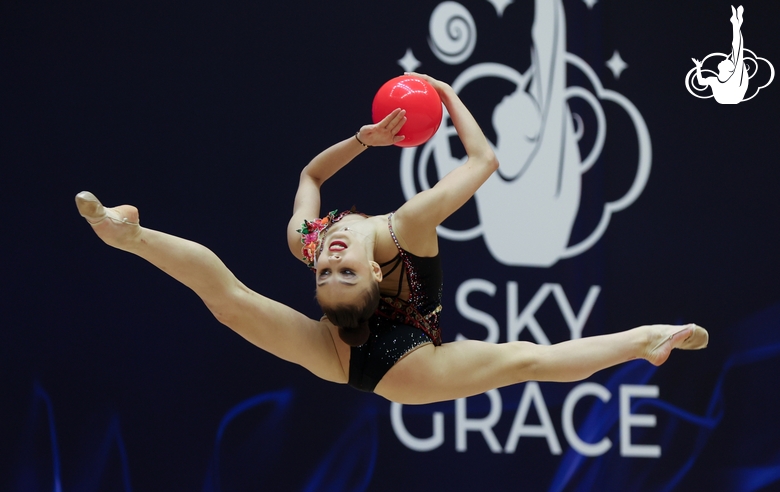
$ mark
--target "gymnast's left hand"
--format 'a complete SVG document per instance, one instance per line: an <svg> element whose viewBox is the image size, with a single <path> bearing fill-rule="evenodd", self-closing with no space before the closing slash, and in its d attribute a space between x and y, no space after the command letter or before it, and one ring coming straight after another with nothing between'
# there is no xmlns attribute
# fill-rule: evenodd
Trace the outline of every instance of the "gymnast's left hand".
<svg viewBox="0 0 780 492"><path fill-rule="evenodd" d="M387 146L392 145L403 140L405 136L397 134L407 120L406 115L406 111L399 108L397 108L377 123L361 127L358 134L360 141L370 146Z"/></svg>

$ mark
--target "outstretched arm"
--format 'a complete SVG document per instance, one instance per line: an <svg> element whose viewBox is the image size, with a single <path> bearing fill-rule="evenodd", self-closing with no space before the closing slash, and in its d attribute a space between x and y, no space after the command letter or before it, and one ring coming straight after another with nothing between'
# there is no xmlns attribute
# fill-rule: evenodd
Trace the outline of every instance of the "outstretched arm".
<svg viewBox="0 0 780 492"><path fill-rule="evenodd" d="M701 70L702 62L694 58L692 59L696 66L696 75L697 81L702 87L706 86L710 84L710 77L706 78L706 79L702 77Z"/></svg>
<svg viewBox="0 0 780 492"><path fill-rule="evenodd" d="M396 135L406 120L405 111L396 109L377 124L363 126L356 135L348 138L330 147L319 154L301 171L299 184L294 201L293 213L287 228L288 245L292 254L301 260L301 249L300 236L297 231L304 220L312 220L320 217L320 188L323 183L369 147L391 145L404 138Z"/></svg>
<svg viewBox="0 0 780 492"><path fill-rule="evenodd" d="M448 174L433 187L418 194L404 204L395 214L396 232L415 254L425 254L425 252L415 252L416 235L430 231L435 235L435 228L470 199L481 185L485 182L498 167L498 161L488 141L474 118L455 92L449 85L425 75L413 74L428 81L436 89L449 113L450 118L458 134L467 154L467 159L463 164Z"/></svg>

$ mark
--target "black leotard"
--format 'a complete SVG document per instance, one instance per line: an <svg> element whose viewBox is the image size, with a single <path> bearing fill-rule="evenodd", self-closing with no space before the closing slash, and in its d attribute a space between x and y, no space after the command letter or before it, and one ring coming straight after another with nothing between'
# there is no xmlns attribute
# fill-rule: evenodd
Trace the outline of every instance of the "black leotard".
<svg viewBox="0 0 780 492"><path fill-rule="evenodd" d="M401 268L398 290L394 295L381 298L379 306L369 321L370 334L367 342L360 346L351 348L348 384L360 390L371 392L390 368L403 357L418 347L430 343L441 345L441 332L439 326L439 314L441 310L442 288L442 270L439 256L429 257L419 257L402 249L392 229L392 212L388 218L389 232L399 252L395 258L382 265L384 277L388 275L397 268ZM304 260L314 272L316 257L321 249L322 240L329 227L350 213L358 213L353 210L339 213L332 212L325 218L303 223L301 229ZM400 298L404 279L409 287L409 296L407 301Z"/></svg>
<svg viewBox="0 0 780 492"><path fill-rule="evenodd" d="M403 357L418 347L430 343L441 345L441 332L439 326L439 313L441 309L442 287L442 270L439 256L429 257L419 257L401 249L391 225L392 213L388 219L389 231L399 251L397 258L381 266L390 268L382 274L387 275L400 265L401 269L398 292L393 297L383 297L378 308L369 321L371 334L365 344L351 349L349 376L349 384L359 390L372 391L388 370ZM410 291L408 302L399 298L405 276Z"/></svg>

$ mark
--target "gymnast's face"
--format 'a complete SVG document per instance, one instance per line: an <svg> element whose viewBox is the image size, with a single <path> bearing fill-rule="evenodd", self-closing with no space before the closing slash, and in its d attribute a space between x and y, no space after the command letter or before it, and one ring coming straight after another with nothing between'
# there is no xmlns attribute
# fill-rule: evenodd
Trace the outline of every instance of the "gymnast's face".
<svg viewBox="0 0 780 492"><path fill-rule="evenodd" d="M342 304L348 304L362 300L363 293L370 287L371 283L381 281L382 276L381 269L378 264L370 259L360 236L352 233L348 230L333 231L326 237L322 252L318 258L316 275L317 297L320 303L325 305Z"/></svg>

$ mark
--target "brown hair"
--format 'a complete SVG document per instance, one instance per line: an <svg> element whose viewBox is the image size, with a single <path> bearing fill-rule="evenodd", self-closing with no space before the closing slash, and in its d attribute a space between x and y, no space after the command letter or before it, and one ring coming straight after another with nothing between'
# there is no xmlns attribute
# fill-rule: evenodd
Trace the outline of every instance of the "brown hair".
<svg viewBox="0 0 780 492"><path fill-rule="evenodd" d="M334 306L325 306L317 299L325 315L331 323L338 327L340 339L351 346L360 346L368 340L370 333L368 322L379 304L380 298L379 282L372 282L369 288L365 290L363 294L354 305L344 304L338 304Z"/></svg>

